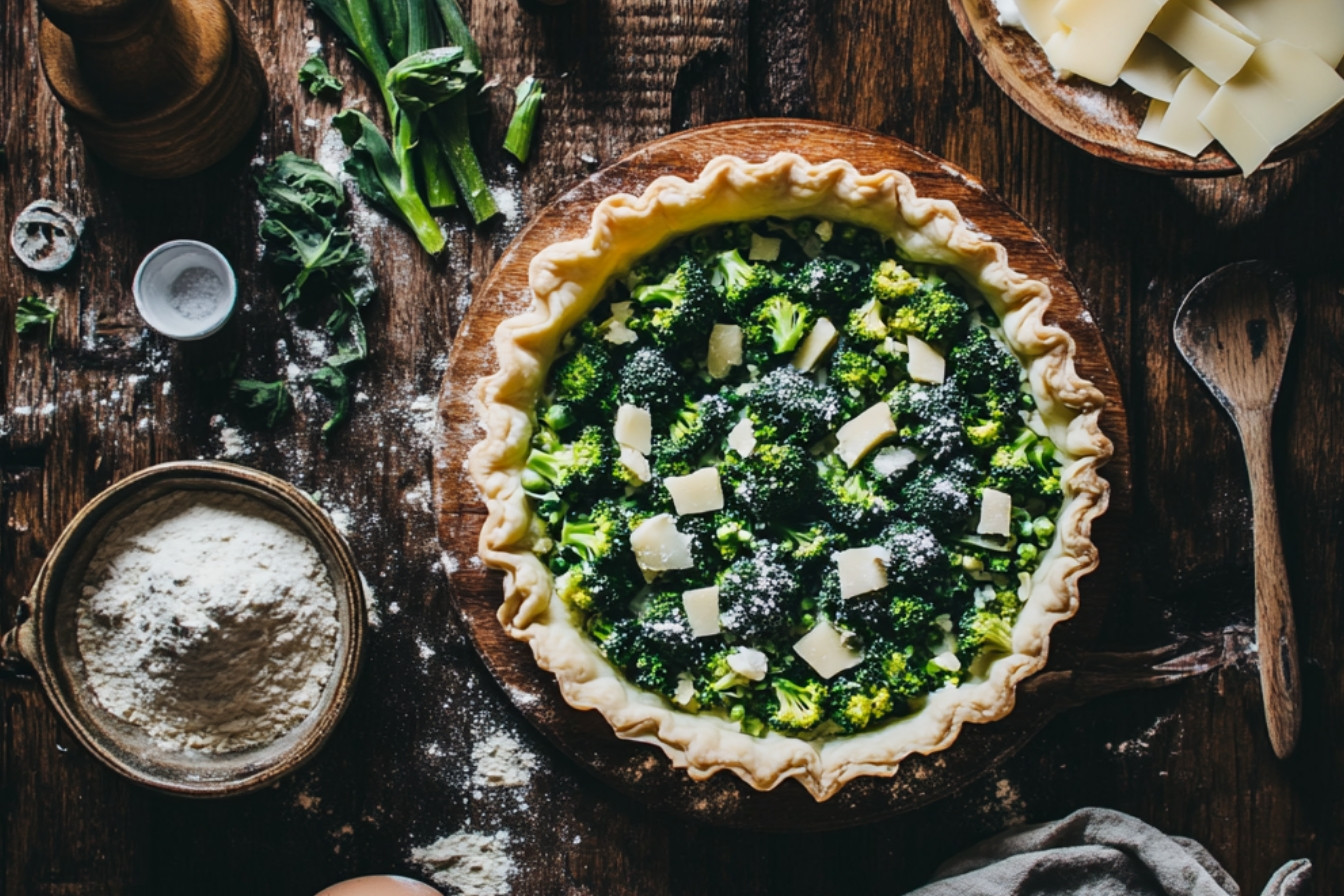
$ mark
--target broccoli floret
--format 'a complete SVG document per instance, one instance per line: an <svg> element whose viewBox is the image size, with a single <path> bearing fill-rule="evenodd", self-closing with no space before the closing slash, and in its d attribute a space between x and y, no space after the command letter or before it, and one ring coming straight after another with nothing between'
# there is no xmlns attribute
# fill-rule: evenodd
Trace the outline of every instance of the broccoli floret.
<svg viewBox="0 0 1344 896"><path fill-rule="evenodd" d="M815 322L816 314L814 310L781 294L768 297L754 312L744 330L744 341L749 351L757 355L759 361L767 360L768 356L792 351Z"/></svg>
<svg viewBox="0 0 1344 896"><path fill-rule="evenodd" d="M875 480L862 468L851 470L833 453L824 459L821 472L821 500L831 519L843 529L851 533L866 532L881 524L892 512L892 502L879 488Z"/></svg>
<svg viewBox="0 0 1344 896"><path fill-rule="evenodd" d="M826 255L810 259L798 269L797 275L791 280L790 291L794 296L805 301L833 320L843 320L851 309L861 301L867 292L871 267L848 258Z"/></svg>
<svg viewBox="0 0 1344 896"><path fill-rule="evenodd" d="M948 352L948 372L964 394L992 396L1005 408L1012 408L1023 376L1023 368L1020 362L983 327L976 327Z"/></svg>
<svg viewBox="0 0 1344 896"><path fill-rule="evenodd" d="M817 609L839 629L852 632L882 632L890 634L889 603L883 590L849 597L842 597L837 569L833 564L822 573L817 595Z"/></svg>
<svg viewBox="0 0 1344 896"><path fill-rule="evenodd" d="M972 484L957 473L926 464L901 488L899 506L910 518L934 531L945 535L962 529L971 518L974 501Z"/></svg>
<svg viewBox="0 0 1344 896"><path fill-rule="evenodd" d="M1056 449L1052 441L1024 428L1013 442L999 447L990 458L987 486L1013 495L1015 506L1024 506L1031 498L1052 498L1060 494L1059 467L1055 460Z"/></svg>
<svg viewBox="0 0 1344 896"><path fill-rule="evenodd" d="M903 442L911 443L934 460L943 460L964 453L966 444L961 422L964 415L964 400L950 382L935 386L906 381L889 393L887 400L898 423L899 436Z"/></svg>
<svg viewBox="0 0 1344 896"><path fill-rule="evenodd" d="M794 516L809 506L815 494L816 463L801 446L790 444L758 444L752 454L745 458L730 458L719 466L720 474L733 495L734 502L742 511L763 522L771 522L782 517Z"/></svg>
<svg viewBox="0 0 1344 896"><path fill-rule="evenodd" d="M895 702L890 688L884 684L864 682L847 678L831 682L828 698L828 717L843 733L852 733L862 730L891 713Z"/></svg>
<svg viewBox="0 0 1344 896"><path fill-rule="evenodd" d="M851 311L846 320L843 330L845 335L861 344L882 343L892 332L885 319L885 311L881 302L875 298L871 298L861 306Z"/></svg>
<svg viewBox="0 0 1344 896"><path fill-rule="evenodd" d="M836 530L829 522L823 520L812 523L805 528L778 526L783 535L781 545L795 561L805 568L815 568L818 564L831 563L831 555L848 547L848 539L843 533Z"/></svg>
<svg viewBox="0 0 1344 896"><path fill-rule="evenodd" d="M705 652L705 641L696 637L692 631L689 618L686 613L681 591L661 591L650 596L640 609L637 619L650 641L656 644L659 653L682 667L697 664Z"/></svg>
<svg viewBox="0 0 1344 896"><path fill-rule="evenodd" d="M716 255L711 275L711 282L722 290L725 309L732 318L746 320L759 304L769 296L780 291L782 284L780 279L769 266L753 264L743 259L739 250L735 248Z"/></svg>
<svg viewBox="0 0 1344 896"><path fill-rule="evenodd" d="M889 374L888 367L870 352L858 351L847 345L842 345L831 357L828 370L828 384L837 391L847 413L857 413L872 405L879 397Z"/></svg>
<svg viewBox="0 0 1344 896"><path fill-rule="evenodd" d="M679 530L692 538L692 554L695 561L695 572L689 575L699 584L707 584L700 581L701 576L707 574L711 577L727 562L731 562L753 547L755 539L752 522L742 513L734 508L726 508L712 514L708 513L683 516L678 521Z"/></svg>
<svg viewBox="0 0 1344 896"><path fill-rule="evenodd" d="M573 442L560 444L550 451L534 446L527 460L523 478L524 489L534 494L553 490L565 498L581 493L597 495L610 493L618 482L612 471L617 455L612 439L600 426L585 427Z"/></svg>
<svg viewBox="0 0 1344 896"><path fill-rule="evenodd" d="M751 389L746 398L747 413L752 420L758 442L788 442L808 446L828 433L841 411L841 402L834 391L786 364L769 372Z"/></svg>
<svg viewBox="0 0 1344 896"><path fill-rule="evenodd" d="M587 613L606 613L617 609L626 603L645 584L636 564L613 562L604 564L602 570L590 564L582 563L567 569L556 578L556 592L560 599L577 610Z"/></svg>
<svg viewBox="0 0 1344 896"><path fill-rule="evenodd" d="M958 629L958 650L968 661L982 651L1009 653L1013 652L1012 629L1021 607L1021 600L1015 591L1000 590L991 594L987 585L962 616Z"/></svg>
<svg viewBox="0 0 1344 896"><path fill-rule="evenodd" d="M895 307L904 303L921 290L923 283L893 259L885 259L871 277L871 290L876 298Z"/></svg>
<svg viewBox="0 0 1344 896"><path fill-rule="evenodd" d="M886 565L888 582L898 590L907 593L929 595L945 584L951 569L951 563L945 548L931 530L915 523L898 521L886 527L878 540L888 550L890 558Z"/></svg>
<svg viewBox="0 0 1344 896"><path fill-rule="evenodd" d="M664 475L684 475L699 468L705 455L718 452L722 441L738 420L739 412L725 397L717 394L705 396L698 401L684 400L681 408L672 419L667 435L659 437L654 444L655 468Z"/></svg>
<svg viewBox="0 0 1344 896"><path fill-rule="evenodd" d="M924 598L905 594L897 594L888 602L889 623L890 629L896 640L909 644L921 644L929 639L936 627L934 623L937 613L933 604Z"/></svg>
<svg viewBox="0 0 1344 896"><path fill-rule="evenodd" d="M832 235L827 244L827 251L871 265L877 264L887 256L888 252L883 236L870 228L849 224L833 224Z"/></svg>
<svg viewBox="0 0 1344 896"><path fill-rule="evenodd" d="M634 566L634 556L629 548L630 524L629 509L622 503L612 500L601 500L594 504L589 514L571 513L564 521L559 540L560 547L568 550L582 562L599 571L609 571L623 566L629 568Z"/></svg>
<svg viewBox="0 0 1344 896"><path fill-rule="evenodd" d="M784 635L794 628L800 612L798 594L800 583L793 565L776 545L758 540L753 554L734 561L719 577L720 621L725 632L739 643L760 644Z"/></svg>
<svg viewBox="0 0 1344 896"><path fill-rule="evenodd" d="M898 331L913 334L931 343L946 343L955 339L965 331L969 317L969 308L966 302L945 284L933 286L924 284L920 289L909 296L906 302L894 312L889 322L892 328Z"/></svg>
<svg viewBox="0 0 1344 896"><path fill-rule="evenodd" d="M617 405L617 366L612 354L600 343L590 341L582 344L572 353L560 359L552 369L553 406L564 406L571 413L579 416L608 417L614 413Z"/></svg>
<svg viewBox="0 0 1344 896"><path fill-rule="evenodd" d="M636 350L620 369L618 392L621 402L647 408L654 417L666 415L682 405L686 385L684 376L659 349L647 347Z"/></svg>
<svg viewBox="0 0 1344 896"><path fill-rule="evenodd" d="M863 662L856 670L856 680L887 686L894 698L910 700L923 696L930 690L928 678L922 673L924 662L914 660L915 648L911 646L898 646L896 641L878 638L865 645Z"/></svg>
<svg viewBox="0 0 1344 896"><path fill-rule="evenodd" d="M703 341L720 308L720 301L703 266L690 257L685 257L677 268L660 281L636 286L630 293L636 312L627 324L633 331L647 335L654 344L666 347Z"/></svg>
<svg viewBox="0 0 1344 896"><path fill-rule="evenodd" d="M698 698L702 705L726 706L738 703L743 698L752 682L737 672L729 665L727 658L736 648L725 646L719 641L690 672Z"/></svg>
<svg viewBox="0 0 1344 896"><path fill-rule="evenodd" d="M828 688L826 684L815 679L800 683L778 676L773 678L770 696L766 700L767 721L771 728L784 732L802 732L814 728L823 721Z"/></svg>

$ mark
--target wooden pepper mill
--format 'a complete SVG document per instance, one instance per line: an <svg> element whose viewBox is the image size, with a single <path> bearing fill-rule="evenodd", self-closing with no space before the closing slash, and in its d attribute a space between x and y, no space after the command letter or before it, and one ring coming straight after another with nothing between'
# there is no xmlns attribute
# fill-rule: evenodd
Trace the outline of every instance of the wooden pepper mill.
<svg viewBox="0 0 1344 896"><path fill-rule="evenodd" d="M46 78L91 151L128 173L151 178L174 178L200 171L225 156L249 130L266 100L266 84L255 50L226 0L39 0L45 19L40 26L39 45Z"/></svg>

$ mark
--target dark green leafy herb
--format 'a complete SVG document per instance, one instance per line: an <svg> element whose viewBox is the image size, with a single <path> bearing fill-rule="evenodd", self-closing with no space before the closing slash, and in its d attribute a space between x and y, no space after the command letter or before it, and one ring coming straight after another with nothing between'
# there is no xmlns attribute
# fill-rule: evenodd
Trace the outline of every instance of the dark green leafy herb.
<svg viewBox="0 0 1344 896"><path fill-rule="evenodd" d="M325 94L340 94L343 90L344 85L338 78L331 74L324 60L317 56L312 56L303 63L298 72L299 83L315 97L321 97Z"/></svg>
<svg viewBox="0 0 1344 896"><path fill-rule="evenodd" d="M367 338L360 310L371 298L374 290L366 271L367 255L355 242L349 230L339 227L346 198L340 182L312 160L286 152L255 178L266 214L260 230L268 256L283 279L281 307L294 309L300 314L327 314L325 327L337 339L338 351L324 362L324 370L333 366L341 377L327 376L319 390L333 399L335 410L323 430L327 434L348 415L350 382L345 370L367 356ZM270 425L284 415L279 408ZM382 142L382 135L373 130L373 137ZM373 186L381 188L381 182L375 179ZM274 388L277 384L258 384Z"/></svg>
<svg viewBox="0 0 1344 896"><path fill-rule="evenodd" d="M480 72L466 57L462 47L440 47L416 53L400 61L389 70L386 80L387 86L404 111L413 114L422 113L455 97L480 77Z"/></svg>
<svg viewBox="0 0 1344 896"><path fill-rule="evenodd" d="M525 163L529 157L536 120L544 94L541 82L532 76L527 76L515 89L516 105L504 141L504 148L520 161Z"/></svg>
<svg viewBox="0 0 1344 896"><path fill-rule="evenodd" d="M292 410L292 400L284 379L271 382L260 381L253 379L239 379L232 382L231 394L235 401L256 415L268 428L272 428Z"/></svg>
<svg viewBox="0 0 1344 896"><path fill-rule="evenodd" d="M327 435L347 419L349 411L351 386L344 366L337 366L327 363L310 375L309 380L315 389L327 396L332 402L333 406L331 415L322 428L323 435Z"/></svg>
<svg viewBox="0 0 1344 896"><path fill-rule="evenodd" d="M47 343L49 348L53 343L55 324L60 310L34 294L20 299L15 314L15 331L21 335L27 335L44 326L47 328Z"/></svg>

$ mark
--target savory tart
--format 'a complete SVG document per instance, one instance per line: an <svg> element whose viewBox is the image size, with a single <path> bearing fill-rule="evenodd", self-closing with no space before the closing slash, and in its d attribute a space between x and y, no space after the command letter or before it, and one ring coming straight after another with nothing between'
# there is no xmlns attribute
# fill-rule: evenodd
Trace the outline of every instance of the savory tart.
<svg viewBox="0 0 1344 896"><path fill-rule="evenodd" d="M507 573L499 620L556 677L567 703L601 712L619 736L654 743L698 780L727 768L760 790L794 777L819 801L859 775L893 775L904 756L947 748L965 722L991 722L1011 711L1016 683L1044 666L1051 627L1077 610L1077 579L1097 565L1089 529L1109 496L1097 470L1112 448L1097 426L1103 396L1074 371L1072 337L1044 321L1050 289L1010 269L1003 247L968 228L950 202L918 198L906 176L889 170L863 176L844 161L816 165L782 153L759 165L726 156L710 162L695 181L660 177L641 196L617 195L600 202L586 236L546 248L531 261L532 308L501 324L494 338L500 369L475 387L486 438L472 450L468 466L489 507L479 546L486 563Z"/></svg>

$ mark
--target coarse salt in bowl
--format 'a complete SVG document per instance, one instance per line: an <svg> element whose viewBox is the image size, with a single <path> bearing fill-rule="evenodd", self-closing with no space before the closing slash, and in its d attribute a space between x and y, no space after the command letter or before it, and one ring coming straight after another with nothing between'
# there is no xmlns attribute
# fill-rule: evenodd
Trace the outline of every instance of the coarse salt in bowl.
<svg viewBox="0 0 1344 896"><path fill-rule="evenodd" d="M156 247L141 262L134 277L132 289L137 309L148 324L162 334L178 340L198 340L217 332L231 316L236 300L237 284L233 270L222 254L210 245L195 240L174 240Z"/></svg>

